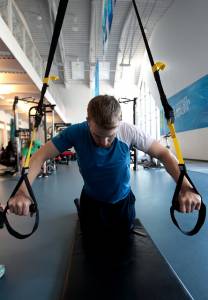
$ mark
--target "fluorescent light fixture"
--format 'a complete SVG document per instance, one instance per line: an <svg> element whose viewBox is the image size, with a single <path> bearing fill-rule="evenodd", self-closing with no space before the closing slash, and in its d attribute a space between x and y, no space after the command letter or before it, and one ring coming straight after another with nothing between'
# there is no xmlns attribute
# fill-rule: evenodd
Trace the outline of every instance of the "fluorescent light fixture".
<svg viewBox="0 0 208 300"><path fill-rule="evenodd" d="M130 67L132 65L128 63L129 64L121 63L120 66L125 67Z"/></svg>
<svg viewBox="0 0 208 300"><path fill-rule="evenodd" d="M14 91L14 87L12 85L8 85L5 84L1 85L0 86L0 94L3 95L9 94L13 92Z"/></svg>

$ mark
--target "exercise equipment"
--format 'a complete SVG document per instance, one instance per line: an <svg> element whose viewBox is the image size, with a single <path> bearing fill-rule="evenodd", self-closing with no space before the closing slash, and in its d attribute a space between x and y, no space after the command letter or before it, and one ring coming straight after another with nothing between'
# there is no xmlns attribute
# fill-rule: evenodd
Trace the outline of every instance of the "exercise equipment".
<svg viewBox="0 0 208 300"><path fill-rule="evenodd" d="M102 236L96 235L93 240L85 240L80 230L79 221L77 224L75 239L72 252L66 274L61 300L81 300L85 299L98 300L113 300L117 299L122 300L136 300L141 299L150 300L154 299L163 300L188 300L193 299L190 294L166 260L161 254L138 219L135 222L134 229L130 236L120 240L117 236L107 239Z"/></svg>
<svg viewBox="0 0 208 300"><path fill-rule="evenodd" d="M44 130L44 135L45 143L49 140L54 136L54 110L56 105L52 104L43 104L42 109L42 115ZM37 105L36 106L32 106L29 110L29 115L28 113L29 120L29 124L30 132L32 132L35 121L36 114L32 112L35 111L36 113ZM52 123L50 128L51 130L50 136L48 136L47 120L47 116L50 115L51 115L51 123Z"/></svg>
<svg viewBox="0 0 208 300"><path fill-rule="evenodd" d="M71 161L75 161L76 159L76 153L74 151L68 150L66 151L65 151L59 154L55 159L56 162L60 164L65 164L69 165L70 160Z"/></svg>
<svg viewBox="0 0 208 300"><path fill-rule="evenodd" d="M119 103L124 104L130 103L133 102L133 124L136 125L136 111L137 99L136 97L132 99L129 99L125 97L123 97L119 99ZM135 147L131 147L133 148L130 151L130 155L133 161L133 170L135 170L135 172L138 168L137 167L137 151Z"/></svg>
<svg viewBox="0 0 208 300"><path fill-rule="evenodd" d="M201 196L193 183L187 173L186 167L183 158L179 142L176 136L176 132L174 126L174 112L172 108L168 102L165 94L163 88L160 78L159 71L164 69L165 64L160 62L155 63L150 49L144 29L138 10L137 5L135 0L131 0L133 5L137 19L142 35L145 45L146 49L152 69L153 73L158 89L160 96L161 102L164 109L165 115L170 132L174 145L177 157L179 162L178 167L179 167L180 175L176 187L172 200L172 205L170 209L171 218L173 222L181 232L187 235L191 236L195 234L200 230L204 223L206 216L206 207L203 201ZM198 214L198 218L197 222L195 226L192 230L188 231L183 230L179 225L175 217L175 211L180 211L178 199L179 193L180 193L184 177L188 180L192 187L194 193L200 195L201 199L201 206Z"/></svg>
<svg viewBox="0 0 208 300"><path fill-rule="evenodd" d="M29 139L30 135L30 129L24 128L20 128L19 126L19 122L18 105L19 101L32 104L37 104L36 100L32 97L18 98L20 97L16 96L14 97L13 106L14 125L14 132L16 151L16 172L19 172L20 170L20 165L21 149L21 145L22 135L28 139Z"/></svg>
<svg viewBox="0 0 208 300"><path fill-rule="evenodd" d="M54 135L54 110L56 105L50 104L43 104L42 109L42 116L44 131L44 138L46 144L48 140L50 140ZM46 174L50 175L57 170L56 169L55 159L50 159L45 162L45 170ZM29 113L29 126L31 132L32 130L35 122L36 114L32 112L37 110L37 106L34 106L30 108ZM48 135L47 118L48 115L51 115L51 128L50 126L51 131L50 135Z"/></svg>
<svg viewBox="0 0 208 300"><path fill-rule="evenodd" d="M63 130L67 128L67 127L73 125L71 123L57 122L59 123L55 123L54 126L54 135L58 134L59 133Z"/></svg>
<svg viewBox="0 0 208 300"><path fill-rule="evenodd" d="M17 238L22 239L27 238L37 230L39 222L39 214L37 202L31 186L27 176L28 175L29 167L30 156L33 142L35 139L35 135L38 128L41 122L43 114L43 107L44 97L50 80L56 80L57 78L53 76L50 76L50 72L60 33L68 4L68 0L60 0L56 17L53 34L49 52L49 54L45 74L43 81L43 85L41 90L40 99L37 106L36 110L35 123L33 128L30 146L28 152L19 182L17 184L9 199L16 194L16 193L23 182L25 183L28 191L31 198L32 203L30 209L31 215L35 213L35 221L33 229L30 234L21 234L17 232L11 227L7 218L7 211L9 208L9 200L8 200L5 208L3 212L0 212L0 228L3 228L4 224L5 224L10 234Z"/></svg>

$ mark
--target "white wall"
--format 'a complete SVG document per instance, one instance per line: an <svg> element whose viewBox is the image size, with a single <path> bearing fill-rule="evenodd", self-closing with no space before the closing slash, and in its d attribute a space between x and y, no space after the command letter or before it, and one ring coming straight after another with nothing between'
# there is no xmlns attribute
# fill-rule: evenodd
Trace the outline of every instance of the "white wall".
<svg viewBox="0 0 208 300"><path fill-rule="evenodd" d="M204 128L202 129L193 130L182 133L178 133L177 135L181 145L182 151L184 158L189 158L202 160L206 160L208 161L208 128Z"/></svg>
<svg viewBox="0 0 208 300"><path fill-rule="evenodd" d="M3 135L2 140L4 147L7 146L8 142L10 138L10 137L7 132L10 131L10 126L11 120L13 117L13 115L5 112L1 110L0 111L0 128L3 129ZM22 128L28 128L28 123L20 119L19 120L19 126ZM1 144L0 146L1 148Z"/></svg>
<svg viewBox="0 0 208 300"><path fill-rule="evenodd" d="M100 81L100 86L99 91L101 95L108 94L106 95L111 95L115 96L115 91L113 87L106 81ZM93 95L92 96L93 98Z"/></svg>
<svg viewBox="0 0 208 300"><path fill-rule="evenodd" d="M1 147L3 145L5 147L7 146L9 138L11 137L9 135L8 137L8 132L10 129L10 121L12 117L10 114L5 113L5 112L0 110L0 125L3 135L1 138L1 140L2 145L1 144L0 147Z"/></svg>
<svg viewBox="0 0 208 300"><path fill-rule="evenodd" d="M1 110L0 111L0 118L1 122L5 123L6 124L10 125L10 121L12 117L11 115Z"/></svg>
<svg viewBox="0 0 208 300"><path fill-rule="evenodd" d="M172 96L198 79L208 73L208 62L207 58L208 48L208 17L207 19L208 4L208 0L191 0L187 1L175 0L173 5L158 24L153 33L150 45L155 62L159 60L167 63L167 67L164 71L160 72L161 78L165 92L168 97ZM183 156L187 158L207 160L208 158L208 146L207 142L208 136L208 128L203 129L194 130L178 134L180 138L183 152ZM160 101L152 73L148 64L147 80L150 87L151 92L158 102Z"/></svg>
<svg viewBox="0 0 208 300"><path fill-rule="evenodd" d="M84 121L86 118L87 105L91 97L91 92L90 88L86 85L84 84L79 83L71 85L69 89L67 89L62 85L56 85L57 87L57 92L59 96L58 102L67 123L76 123Z"/></svg>
<svg viewBox="0 0 208 300"><path fill-rule="evenodd" d="M88 85L81 83L74 83L68 88L66 88L62 85L55 84L57 89L56 94L58 95L57 100L58 105L61 109L65 119L67 123L74 123L81 122L85 120L87 115L87 106L90 99L94 97L93 92L93 91ZM105 81L101 81L100 84L100 94L105 94L114 95L114 90L112 86Z"/></svg>

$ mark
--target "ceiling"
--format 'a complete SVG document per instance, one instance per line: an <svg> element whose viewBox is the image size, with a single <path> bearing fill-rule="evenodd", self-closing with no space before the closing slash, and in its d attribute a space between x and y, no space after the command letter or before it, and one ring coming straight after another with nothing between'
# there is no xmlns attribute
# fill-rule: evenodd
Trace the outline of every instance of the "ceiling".
<svg viewBox="0 0 208 300"><path fill-rule="evenodd" d="M109 82L113 87L116 81L120 78L125 67L134 63L136 58L136 67L137 71L135 80L138 80L140 65L145 49L132 5L132 0L117 0L115 5L113 21L107 48L104 53L102 38L102 0L69 0L67 9L52 68L51 73L59 76L57 83L64 84L68 89L73 84L80 82L90 85L95 65L97 59L105 65L106 61L110 67L99 76ZM58 4L59 0L14 0L24 17L30 31L33 41L41 56L44 66L46 65ZM24 97L31 96L38 98L39 94L38 90L24 71L4 44L0 40L0 74L1 78L0 83L15 83L15 90L7 94L6 98L11 99L18 93L19 97ZM137 4L148 39L149 39L157 23L167 11L169 7L173 4L174 0L136 0ZM9 105L9 100L5 104L4 99L0 99L0 108L7 109Z"/></svg>
<svg viewBox="0 0 208 300"><path fill-rule="evenodd" d="M12 107L15 95L20 98L31 97L37 98L39 94L39 91L30 78L23 69L3 42L0 39L0 99L0 109L8 113L12 113ZM22 114L23 119L26 119L25 113L23 109L20 109L20 114Z"/></svg>
<svg viewBox="0 0 208 300"><path fill-rule="evenodd" d="M12 109L15 96L18 96L19 99L27 99L31 102L19 101L18 110L19 115L22 120L28 122L28 112L31 106L35 106L38 101L40 96L40 92L39 90L25 71L15 58L0 38L0 109L9 114L13 113ZM55 112L55 122L61 122L59 117ZM44 102L47 104L47 101Z"/></svg>
<svg viewBox="0 0 208 300"><path fill-rule="evenodd" d="M68 87L77 81L83 81L89 84L91 79L91 72L93 71L96 60L102 61L110 63L109 77L108 80L113 87L117 72L121 71L119 66L131 63L132 58L136 55L142 56L144 52L144 45L133 9L131 0L117 0L114 12L114 16L109 40L107 50L103 53L102 32L102 0L69 0L61 35L59 39L59 44L53 66L53 71L59 75L61 81L57 81L63 83ZM53 27L59 1L57 0L14 0L24 15L34 41L41 55L46 65ZM136 0L138 7L148 39L150 37L153 30L157 23L174 1L175 0ZM76 71L76 64L72 66L72 62L84 62L84 79L74 79L74 71Z"/></svg>

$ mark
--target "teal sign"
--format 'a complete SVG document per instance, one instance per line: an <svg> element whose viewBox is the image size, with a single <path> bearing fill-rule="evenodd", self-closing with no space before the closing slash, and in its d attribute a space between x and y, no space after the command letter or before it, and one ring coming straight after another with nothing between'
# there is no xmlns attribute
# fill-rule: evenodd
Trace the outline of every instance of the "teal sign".
<svg viewBox="0 0 208 300"><path fill-rule="evenodd" d="M202 128L208 127L208 75L206 75L168 99L168 101L174 110L175 120L175 126L176 132L180 132L192 130ZM161 119L161 135L167 134L169 130L166 125L166 121L163 116ZM164 116L164 112L160 113Z"/></svg>

